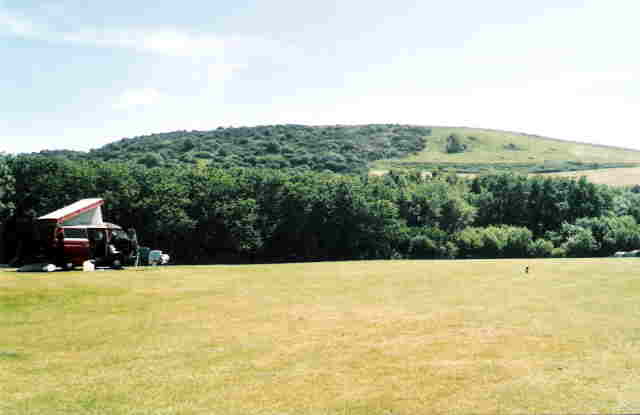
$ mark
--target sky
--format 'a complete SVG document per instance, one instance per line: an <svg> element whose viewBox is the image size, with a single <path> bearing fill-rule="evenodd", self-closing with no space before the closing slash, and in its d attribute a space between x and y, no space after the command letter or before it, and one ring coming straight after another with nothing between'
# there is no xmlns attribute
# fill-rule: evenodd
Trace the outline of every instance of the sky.
<svg viewBox="0 0 640 415"><path fill-rule="evenodd" d="M640 112L640 0L543 0L529 1L499 0L384 0L254 0L157 0L61 1L0 0L0 152L17 153L52 149L89 150L123 138L162 132L290 123L312 125L396 123L432 126L465 126L508 130L572 140L640 149L640 137L635 122Z"/></svg>

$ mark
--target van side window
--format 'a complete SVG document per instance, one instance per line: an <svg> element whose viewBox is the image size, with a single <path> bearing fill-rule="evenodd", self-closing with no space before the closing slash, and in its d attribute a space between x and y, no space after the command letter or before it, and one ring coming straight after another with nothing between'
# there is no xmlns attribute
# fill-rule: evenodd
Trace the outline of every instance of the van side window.
<svg viewBox="0 0 640 415"><path fill-rule="evenodd" d="M66 228L65 230L64 228L64 238L84 239L88 239L87 230L85 229L70 228Z"/></svg>

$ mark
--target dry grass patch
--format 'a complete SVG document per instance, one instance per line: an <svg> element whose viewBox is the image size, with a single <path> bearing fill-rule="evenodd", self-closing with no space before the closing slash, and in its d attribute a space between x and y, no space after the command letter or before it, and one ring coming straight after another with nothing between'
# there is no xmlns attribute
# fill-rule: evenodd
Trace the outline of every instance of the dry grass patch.
<svg viewBox="0 0 640 415"><path fill-rule="evenodd" d="M632 386L640 373L640 331L638 327L640 283L637 259L602 259L598 260L527 261L533 272L525 276L522 261L387 261L216 267L176 267L100 273L20 274L0 272L0 414L95 413L132 414L322 414L505 413L580 413L640 411L640 393Z"/></svg>
<svg viewBox="0 0 640 415"><path fill-rule="evenodd" d="M543 174L546 175L558 177L570 177L578 179L584 175L591 183L619 186L631 186L640 184L640 168L636 167L629 168L617 168L607 169L589 170L570 172Z"/></svg>
<svg viewBox="0 0 640 415"><path fill-rule="evenodd" d="M631 186L640 185L640 167L622 167L620 168L607 168L591 170L568 171L564 172L548 173L533 173L529 174L530 177L534 176L551 177L563 177L576 179L585 176L589 182L597 184L603 184L613 186ZM372 176L381 176L389 172L389 170L378 169L369 171ZM478 176L478 174L472 173L456 173L457 175L468 179L472 179ZM431 174L428 172L421 172L425 175Z"/></svg>

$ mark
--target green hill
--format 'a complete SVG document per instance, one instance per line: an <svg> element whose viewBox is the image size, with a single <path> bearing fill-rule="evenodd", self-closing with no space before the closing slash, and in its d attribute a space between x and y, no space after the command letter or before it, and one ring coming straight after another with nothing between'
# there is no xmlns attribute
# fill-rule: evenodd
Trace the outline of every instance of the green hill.
<svg viewBox="0 0 640 415"><path fill-rule="evenodd" d="M423 127L387 124L381 125L346 126L319 126L283 125L230 128L220 128L209 131L180 131L119 140L89 153L88 157L101 160L134 160L151 167L177 163L206 164L227 167L306 168L314 170L328 170L342 173L365 172L372 161L388 158L400 159L423 150L431 129Z"/></svg>
<svg viewBox="0 0 640 415"><path fill-rule="evenodd" d="M221 167L237 167L299 168L347 173L361 173L369 170L385 171L393 168L429 170L445 168L461 172L476 173L491 170L510 170L524 173L573 171L577 170L640 166L640 151L560 140L520 133L459 127L435 127L389 124L371 124L355 126L319 126L285 125L227 128L220 128L208 131L179 131L122 139L87 153L67 151L43 151L44 155L77 159L132 161L151 167L181 164L206 164Z"/></svg>

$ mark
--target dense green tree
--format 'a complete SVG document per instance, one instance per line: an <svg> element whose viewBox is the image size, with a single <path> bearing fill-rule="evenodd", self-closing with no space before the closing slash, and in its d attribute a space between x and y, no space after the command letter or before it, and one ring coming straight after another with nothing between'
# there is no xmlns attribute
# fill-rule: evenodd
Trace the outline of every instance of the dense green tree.
<svg viewBox="0 0 640 415"><path fill-rule="evenodd" d="M542 258L551 257L554 249L553 243L547 240L540 238L531 241L527 249L527 253L529 257L536 258Z"/></svg>
<svg viewBox="0 0 640 415"><path fill-rule="evenodd" d="M401 215L407 222L408 226L423 226L437 228L449 233L453 233L471 224L476 214L476 209L469 204L463 196L465 189L461 186L454 186L450 184L443 177L430 181L418 182L407 188L399 202ZM397 177L394 181L399 182Z"/></svg>
<svg viewBox="0 0 640 415"><path fill-rule="evenodd" d="M613 192L606 187L593 185L583 178L579 180L536 177L532 178L504 173L502 174L481 176L474 179L470 185L471 193L470 199L478 210L475 226L486 226L503 224L528 227L537 237L551 230L558 230L564 222L573 222L579 218L604 215L613 208Z"/></svg>
<svg viewBox="0 0 640 415"><path fill-rule="evenodd" d="M424 259L455 258L458 254L458 248L451 240L450 235L440 229L434 228L412 227L414 228L403 228L404 243L400 250L407 258Z"/></svg>
<svg viewBox="0 0 640 415"><path fill-rule="evenodd" d="M460 250L460 252L464 257L495 258L505 257L512 258L522 258L530 256L532 243L532 233L526 228L502 225L500 226L490 226L482 228L470 227L458 232L455 236L455 241Z"/></svg>
<svg viewBox="0 0 640 415"><path fill-rule="evenodd" d="M509 258L523 258L528 257L531 251L530 248L533 241L532 236L532 232L528 229L524 227L509 226L501 228L505 236L505 243L502 252L502 256Z"/></svg>
<svg viewBox="0 0 640 415"><path fill-rule="evenodd" d="M600 247L591 230L578 226L565 224L561 232L566 235L566 239L562 246L568 257L588 257L595 256L598 254Z"/></svg>
<svg viewBox="0 0 640 415"><path fill-rule="evenodd" d="M163 157L158 153L152 152L150 152L138 159L138 163L139 163L149 168L157 167L162 165L163 163Z"/></svg>
<svg viewBox="0 0 640 415"><path fill-rule="evenodd" d="M599 249L594 254L600 256L606 256L611 255L617 251L623 251L636 249L640 249L640 227L632 216L604 216L602 217L592 217L579 219L575 222L575 226L585 229L590 231L594 238Z"/></svg>
<svg viewBox="0 0 640 415"><path fill-rule="evenodd" d="M636 221L640 223L640 192L629 190L623 190L613 194L612 201L612 211L615 216L632 216Z"/></svg>
<svg viewBox="0 0 640 415"><path fill-rule="evenodd" d="M15 179L7 161L7 157L0 153L0 221L3 221L7 219L11 213L14 207L15 195Z"/></svg>
<svg viewBox="0 0 640 415"><path fill-rule="evenodd" d="M460 255L464 258L472 258L481 256L484 248L484 241L482 228L474 227L468 227L459 232L455 236L455 242L459 249Z"/></svg>

